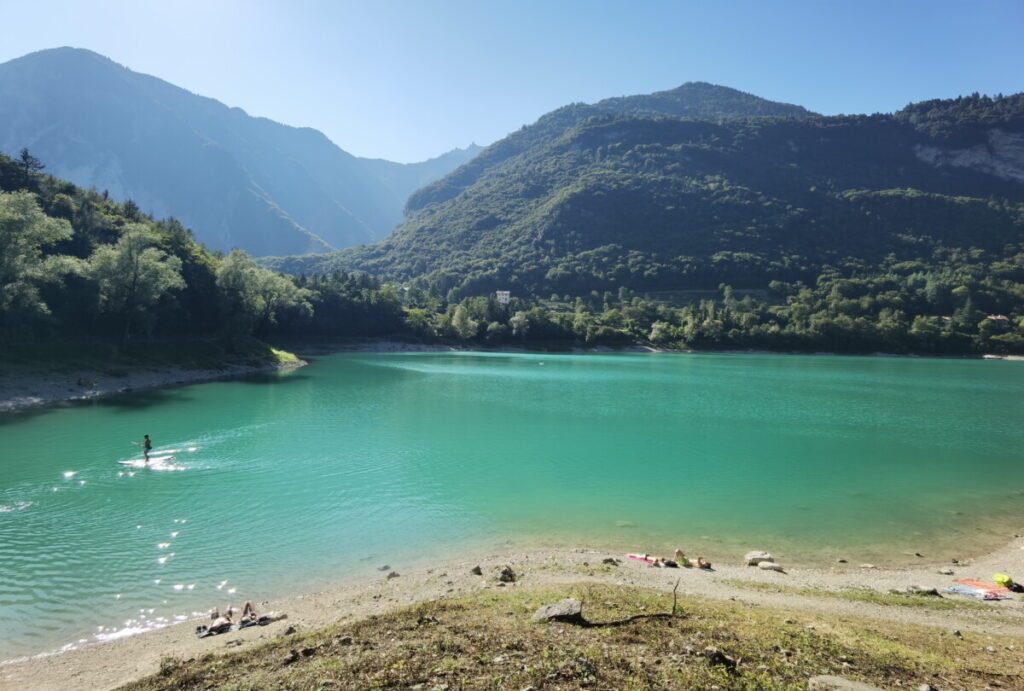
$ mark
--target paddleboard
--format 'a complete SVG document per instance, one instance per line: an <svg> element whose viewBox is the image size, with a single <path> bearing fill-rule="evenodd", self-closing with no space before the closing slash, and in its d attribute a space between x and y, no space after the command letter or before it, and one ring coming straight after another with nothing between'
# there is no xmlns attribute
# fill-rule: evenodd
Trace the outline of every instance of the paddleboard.
<svg viewBox="0 0 1024 691"><path fill-rule="evenodd" d="M172 455L150 456L148 464L145 459L138 459L117 461L119 465L138 468L163 465L176 458Z"/></svg>

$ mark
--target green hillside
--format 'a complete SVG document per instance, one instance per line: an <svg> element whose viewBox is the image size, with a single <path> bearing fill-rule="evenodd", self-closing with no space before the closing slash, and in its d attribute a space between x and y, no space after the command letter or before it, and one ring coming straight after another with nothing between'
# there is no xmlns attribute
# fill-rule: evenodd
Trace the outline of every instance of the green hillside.
<svg viewBox="0 0 1024 691"><path fill-rule="evenodd" d="M890 115L823 117L743 117L702 120L647 113L589 114L590 105L558 110L487 149L471 162L410 198L406 219L385 242L325 255L273 260L270 265L294 274L315 274L338 269L367 271L388 280L408 281L454 300L504 289L523 296L587 296L608 292L675 296L677 307L687 305L686 291L718 291L723 284L761 300L746 324L723 324L745 338L693 331L683 338L679 319L670 334L692 344L798 347L809 340L825 347L893 348L875 333L885 319L896 319L896 330L908 331L919 316L938 329L956 319L972 327L994 314L993 328L1010 330L1024 312L1024 95L992 98L977 96L916 104ZM810 321L813 314L834 323L852 320L829 339ZM758 331L790 333L794 338L768 337ZM804 307L789 309L795 299Z"/></svg>

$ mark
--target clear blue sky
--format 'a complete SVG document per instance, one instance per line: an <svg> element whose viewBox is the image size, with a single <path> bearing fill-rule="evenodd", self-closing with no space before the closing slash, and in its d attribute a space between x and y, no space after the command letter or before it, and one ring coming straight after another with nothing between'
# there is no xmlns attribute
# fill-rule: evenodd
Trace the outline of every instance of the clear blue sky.
<svg viewBox="0 0 1024 691"><path fill-rule="evenodd" d="M851 0L842 3L825 0L672 0L291 0L0 0L3 36L0 42L0 62L42 49L66 45L94 50L136 71L147 73L257 115L322 130L338 145L354 154L403 161L420 160L472 142L487 144L565 103L674 88L685 81L710 81L827 114L893 111L912 101L977 92L993 94L1024 91L1024 0Z"/></svg>

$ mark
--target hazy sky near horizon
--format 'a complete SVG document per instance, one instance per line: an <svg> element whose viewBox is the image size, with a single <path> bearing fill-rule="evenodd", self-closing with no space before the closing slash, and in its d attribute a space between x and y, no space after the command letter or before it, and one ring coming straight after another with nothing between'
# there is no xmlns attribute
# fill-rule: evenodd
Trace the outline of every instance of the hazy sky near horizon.
<svg viewBox="0 0 1024 691"><path fill-rule="evenodd" d="M406 162L421 160L473 142L486 145L564 104L674 88L685 81L709 81L827 114L890 112L914 101L978 92L990 94L1024 92L1024 0L849 0L725 0L714 2L655 0L293 0L93 0L0 0L0 18L6 28L0 46L0 63L39 50L66 45L94 50L138 72L150 74L202 95L290 125L316 127L351 154Z"/></svg>

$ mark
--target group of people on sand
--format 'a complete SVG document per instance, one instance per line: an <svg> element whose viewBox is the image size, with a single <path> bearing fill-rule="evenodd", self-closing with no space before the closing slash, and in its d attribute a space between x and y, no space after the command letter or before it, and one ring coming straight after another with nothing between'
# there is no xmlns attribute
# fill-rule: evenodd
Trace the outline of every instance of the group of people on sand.
<svg viewBox="0 0 1024 691"><path fill-rule="evenodd" d="M229 605L223 613L216 606L210 613L211 624L198 626L196 632L201 637L225 632L235 627L242 628L260 624L268 619L268 615L258 616L254 605L251 601L245 601L241 616L238 620L234 620L235 610Z"/></svg>

